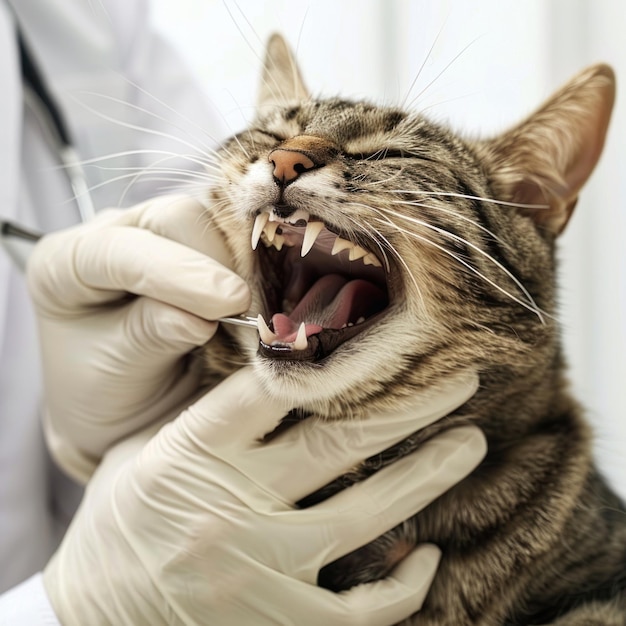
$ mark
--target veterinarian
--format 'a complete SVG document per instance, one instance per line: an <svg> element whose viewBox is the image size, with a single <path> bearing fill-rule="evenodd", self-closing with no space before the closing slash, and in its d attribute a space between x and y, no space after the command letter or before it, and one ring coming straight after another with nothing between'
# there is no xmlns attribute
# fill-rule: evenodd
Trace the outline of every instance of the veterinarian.
<svg viewBox="0 0 626 626"><path fill-rule="evenodd" d="M228 269L229 257L221 242L202 230L202 205L180 195L147 202L126 210L103 211L84 225L47 237L39 244L28 266L34 310L24 278L6 254L0 254L0 586L0 624L152 624L395 623L420 608L440 557L434 546L418 548L387 580L337 595L315 586L317 572L326 563L374 538L421 508L470 471L484 452L480 433L465 429L434 442L431 448L309 511L296 511L293 503L356 463L462 403L473 391L473 378L459 381L407 415L377 416L357 425L301 425L265 447L255 442L290 409L268 401L248 370L243 370L203 396L191 351L212 338L217 318L246 310L249 296L246 285ZM100 184L120 174L95 168L75 172L75 162L137 149L121 158L125 171L149 166L165 154L184 151L172 128L189 136L200 127L217 136L221 133L201 95L169 49L147 30L145 1L0 0L0 69L5 91L0 103L0 218L45 232L58 231L89 217L93 209L116 204L127 182ZM128 188L124 204L131 205L156 193L155 185L137 184ZM77 104L67 93L96 92L94 107ZM159 101L168 103L153 114L145 109ZM338 451L336 441L351 441L350 450ZM168 166L189 169L189 163L171 161ZM86 494L75 515L85 482ZM39 405L45 385L45 410Z"/></svg>

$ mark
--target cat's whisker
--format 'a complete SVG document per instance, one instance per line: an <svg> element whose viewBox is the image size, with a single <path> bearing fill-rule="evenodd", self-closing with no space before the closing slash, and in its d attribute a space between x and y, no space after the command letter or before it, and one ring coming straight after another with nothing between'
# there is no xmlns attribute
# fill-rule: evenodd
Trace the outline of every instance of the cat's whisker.
<svg viewBox="0 0 626 626"><path fill-rule="evenodd" d="M474 274L508 297L536 315L543 325L545 322L545 316L549 316L546 312L541 310L536 304L533 299L516 277L489 255L477 247L476 250L498 266L516 285L528 299L528 301L522 300L492 280L469 262L442 245L435 242L429 238L394 224L398 232L402 232L417 240L425 243L439 250L449 256L468 269ZM445 235L446 231L433 227L431 228L436 232ZM475 246L457 236L456 239L460 240L474 248ZM427 227L433 226L423 222L421 225ZM383 219L379 221L386 223Z"/></svg>
<svg viewBox="0 0 626 626"><path fill-rule="evenodd" d="M192 155L162 150L156 150L143 149L139 150L130 150L113 153L87 159L77 160L72 163L81 167L90 166L98 167L96 164L126 157L148 155L153 155L168 156L173 160L180 160L189 162L202 167L203 169L220 171L219 165L214 164L217 162L207 159L203 159L201 155ZM53 170L65 169L66 165L60 165L49 168Z"/></svg>
<svg viewBox="0 0 626 626"><path fill-rule="evenodd" d="M110 172L128 172L129 175L136 174L143 175L141 174L152 175L160 174L167 175L178 175L183 178L203 180L204 182L219 181L219 177L212 173L193 170L189 170L180 168L173 168L161 167L158 163L153 166L141 167L136 166L124 167L94 166L98 170Z"/></svg>
<svg viewBox="0 0 626 626"><path fill-rule="evenodd" d="M379 158L385 158L385 156L388 152L389 148L381 148L372 154L367 156L364 160L365 161L372 161L379 160Z"/></svg>
<svg viewBox="0 0 626 626"><path fill-rule="evenodd" d="M191 118L182 114L173 107L124 75L122 78L132 87L166 110L173 114L186 124L193 128L197 129L201 135L205 136L211 143L207 144L203 141L201 145L205 151L211 153L213 157L218 154L214 146L220 144L220 139L209 133L207 129ZM174 126L173 122L169 119L163 118L154 112L121 100L117 100L120 104L132 107L145 114L150 115L165 122L166 124ZM206 101L211 103L213 109L224 123L232 136L233 131L221 110L217 107L207 97ZM191 134L187 129L178 129L183 131L187 136L197 139L197 134ZM97 92L81 92L84 93L90 93L94 96L99 97L105 97ZM176 136L172 134L171 139L176 140ZM77 101L82 106L84 106L83 102Z"/></svg>
<svg viewBox="0 0 626 626"><path fill-rule="evenodd" d="M95 169L105 172L125 172L129 178L136 175L137 179L144 178L148 176L154 177L159 175L164 176L175 177L180 180L193 181L201 182L206 185L220 181L219 177L214 174L206 172L156 166L144 167L112 167L96 166ZM122 180L118 177L104 182L112 182Z"/></svg>
<svg viewBox="0 0 626 626"><path fill-rule="evenodd" d="M539 316L543 320L540 311L531 295L517 277L501 263L491 255L484 251L480 247L466 239L439 227L422 220L393 211L386 209L381 210L403 220L432 230L440 234L445 237L462 243L487 259L497 267L510 279L511 279L518 288L524 294Z"/></svg>
<svg viewBox="0 0 626 626"><path fill-rule="evenodd" d="M216 232L220 233L222 232L215 222L208 210L203 214L199 215L196 221L196 226L201 229L201 233L204 235L209 233ZM213 211L216 210L221 210L227 203L225 199L219 202L212 202L208 208ZM203 201L203 203L207 203L206 196Z"/></svg>
<svg viewBox="0 0 626 626"><path fill-rule="evenodd" d="M242 10L239 4L236 0L231 0L232 4L234 4L238 11L241 16L248 26L252 33L256 38L260 46L264 47L265 43L260 37L258 32L252 23L248 18L245 11ZM227 9L231 18L236 24L236 20L234 15L228 9L225 0L222 2ZM261 60L261 56L255 53L258 59Z"/></svg>
<svg viewBox="0 0 626 626"><path fill-rule="evenodd" d="M147 179L147 178L151 173L148 168L138 168L140 172L132 172L119 175L89 186L87 190L90 194L99 189L115 183L124 181L130 179L130 183L125 188L119 200L121 204L129 189L134 184L140 180L144 182L163 180L162 178ZM188 173L181 169L181 178L169 179L172 181L177 181L183 184L188 176ZM70 196L66 202L71 202L75 200L75 196ZM127 171L125 167L123 171Z"/></svg>
<svg viewBox="0 0 626 626"><path fill-rule="evenodd" d="M118 98L96 92L82 91L81 95L99 98L119 104L129 109L139 111L142 115L154 118L175 129L181 133L193 139L194 143L185 139L181 136L152 128L135 124L117 119L88 104L88 103L74 95L73 98L78 105L104 120L129 129L166 138L190 148L195 152L211 153L215 156L218 152L214 147L218 141L205 132L210 140L211 144L202 141L198 141L198 136L177 125L170 119L168 119L150 110L128 102Z"/></svg>
<svg viewBox="0 0 626 626"><path fill-rule="evenodd" d="M451 192L442 192L415 190L385 190L386 193L403 194L420 195L440 197L447 197L460 198L495 204L502 206L526 209L550 209L549 205L527 204L498 200L491 198Z"/></svg>
<svg viewBox="0 0 626 626"><path fill-rule="evenodd" d="M405 106L405 108L411 108L415 106L420 97L436 82L440 79L451 66L472 46L482 37L479 36L470 42L457 53L431 81Z"/></svg>
<svg viewBox="0 0 626 626"><path fill-rule="evenodd" d="M368 224L362 224L354 218L348 215L346 216L355 226L355 232L363 233L366 237L377 245L382 255L386 270L388 273L390 270L390 265L386 250L389 250L395 253L396 252L386 239L382 235L382 234ZM352 206L365 206L358 203L351 203ZM379 239L384 239L385 245L380 243Z"/></svg>
<svg viewBox="0 0 626 626"><path fill-rule="evenodd" d="M231 139L236 142L242 152L243 152L247 159L251 158L249 153L243 145L240 140L237 134L234 134Z"/></svg>
<svg viewBox="0 0 626 626"><path fill-rule="evenodd" d="M415 201L399 201L392 201L392 204L398 204L425 208L451 215L460 220L468 223L489 235L494 241L505 247L510 248L510 246L488 228L458 211L437 205L426 204Z"/></svg>
<svg viewBox="0 0 626 626"><path fill-rule="evenodd" d="M401 106L404 110L407 106L407 101L417 82L421 76L428 61L431 57L438 42L446 26L447 18L441 26L420 66L407 91L405 96L401 102Z"/></svg>
<svg viewBox="0 0 626 626"><path fill-rule="evenodd" d="M396 178L400 177L405 169L402 166L401 168L385 179L379 179L375 181L367 181L367 187L382 185L388 183ZM365 179L366 174L362 174L362 179ZM387 191L386 189L382 191Z"/></svg>

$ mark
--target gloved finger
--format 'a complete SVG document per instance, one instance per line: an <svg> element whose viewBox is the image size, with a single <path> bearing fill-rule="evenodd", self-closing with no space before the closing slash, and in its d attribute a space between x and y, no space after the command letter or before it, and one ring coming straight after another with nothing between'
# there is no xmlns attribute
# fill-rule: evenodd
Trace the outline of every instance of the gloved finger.
<svg viewBox="0 0 626 626"><path fill-rule="evenodd" d="M35 248L27 269L32 296L46 311L62 313L77 306L92 306L116 300L122 297L126 292L158 299L208 320L246 311L250 301L249 289L242 279L213 259L185 246L142 229L122 226L109 226L105 228L88 228L78 234L57 233L44 237Z"/></svg>
<svg viewBox="0 0 626 626"><path fill-rule="evenodd" d="M119 324L115 326L117 348L122 358L119 359L121 363L137 363L138 357L145 356L151 358L145 362L144 368L152 371L167 367L171 362L195 348L208 342L216 332L218 324L204 319L174 306L146 297L139 297L127 305L122 333ZM129 359L124 359L124 354L128 355Z"/></svg>
<svg viewBox="0 0 626 626"><path fill-rule="evenodd" d="M398 623L420 610L435 576L440 560L441 553L437 547L431 544L425 544L418 547L399 564L387 578L371 583L359 585L337 596L337 602L342 603L346 620L340 623L373 626L385 626Z"/></svg>
<svg viewBox="0 0 626 626"><path fill-rule="evenodd" d="M188 436L199 442L203 442L208 454L231 459L239 469L238 459L241 453L249 447L251 442L255 442L274 429L291 408L283 401L270 397L262 387L252 368L248 365L231 375L189 407L177 420Z"/></svg>
<svg viewBox="0 0 626 626"><path fill-rule="evenodd" d="M225 243L223 234L210 222L208 213L205 206L197 200L183 195L177 196L171 195L154 199L123 212L120 223L145 229L168 239L182 244L209 256L224 266L233 269L233 258Z"/></svg>
<svg viewBox="0 0 626 626"><path fill-rule="evenodd" d="M319 568L370 542L421 510L471 473L484 457L486 450L486 441L480 429L471 425L449 430L429 441L417 451L401 459L365 480L350 487L321 503L303 511L292 511L285 514L289 516L307 514L311 516L310 523L314 525L317 515L322 519L334 519L331 530L332 540L327 535L315 545L310 548L318 554Z"/></svg>
<svg viewBox="0 0 626 626"><path fill-rule="evenodd" d="M436 387L420 397L420 402L408 410L379 413L360 420L348 420L325 422L313 417L307 419L288 430L269 443L252 449L236 461L240 470L246 472L246 463L250 464L250 478L262 484L264 488L275 492L283 501L296 502L325 485L367 458L380 452L453 411L473 396L478 387L478 377L474 371L463 371L443 381ZM273 459L271 463L262 462L263 457Z"/></svg>

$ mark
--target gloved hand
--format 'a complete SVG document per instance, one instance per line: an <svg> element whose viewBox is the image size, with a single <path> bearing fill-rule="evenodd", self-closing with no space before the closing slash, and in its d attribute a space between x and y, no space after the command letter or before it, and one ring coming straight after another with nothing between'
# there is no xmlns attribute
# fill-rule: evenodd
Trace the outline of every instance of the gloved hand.
<svg viewBox="0 0 626 626"><path fill-rule="evenodd" d="M188 353L211 338L217 327L214 319L246 311L249 305L250 294L246 284L228 268L231 259L219 234L207 225L206 211L198 201L182 196L171 196L153 200L128 210L105 211L90 223L46 236L37 245L27 265L29 286L36 312L41 345L46 409L44 426L49 447L59 464L77 480L87 480L107 447L162 415L197 391L199 373L189 365Z"/></svg>
<svg viewBox="0 0 626 626"><path fill-rule="evenodd" d="M283 624L340 626L352 624L390 626L420 609L438 565L439 550L433 545L422 546L403 561L387 579L337 594L315 586L319 568L373 539L421 509L470 472L485 454L482 432L473 427L460 428L433 439L419 451L310 509L296 510L293 503L322 486L359 462L445 415L473 395L478 381L473 374L457 376L406 413L372 416L366 420L325 423L313 419L305 420L265 444L258 440L273 429L288 408L267 399L248 367L227 379L154 435L155 427L131 436L108 451L87 487L86 496L62 544L44 573L44 584L62 625L181 625L258 626Z"/></svg>

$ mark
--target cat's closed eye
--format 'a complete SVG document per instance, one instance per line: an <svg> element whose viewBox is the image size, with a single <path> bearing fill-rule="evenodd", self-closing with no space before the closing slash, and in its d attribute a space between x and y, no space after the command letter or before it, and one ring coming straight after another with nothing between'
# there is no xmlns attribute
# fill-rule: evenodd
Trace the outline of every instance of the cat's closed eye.
<svg viewBox="0 0 626 626"><path fill-rule="evenodd" d="M367 152L348 152L344 153L344 156L349 159L360 161L378 161L388 159L404 158L412 155L404 150L400 149L385 148L379 150Z"/></svg>

